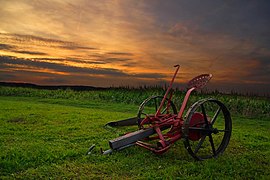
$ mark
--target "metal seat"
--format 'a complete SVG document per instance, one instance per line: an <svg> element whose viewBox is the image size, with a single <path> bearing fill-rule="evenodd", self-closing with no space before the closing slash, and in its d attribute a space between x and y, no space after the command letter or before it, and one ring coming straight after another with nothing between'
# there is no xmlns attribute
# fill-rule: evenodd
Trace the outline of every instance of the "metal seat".
<svg viewBox="0 0 270 180"><path fill-rule="evenodd" d="M189 89L192 88L200 89L204 87L212 77L212 74L203 74L201 75L200 75L194 78L188 82L188 87Z"/></svg>

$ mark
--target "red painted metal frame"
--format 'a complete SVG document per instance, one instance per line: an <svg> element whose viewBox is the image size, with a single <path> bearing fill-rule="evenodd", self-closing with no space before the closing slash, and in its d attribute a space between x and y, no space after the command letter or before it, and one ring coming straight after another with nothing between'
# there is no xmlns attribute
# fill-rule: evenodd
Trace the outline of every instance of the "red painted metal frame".
<svg viewBox="0 0 270 180"><path fill-rule="evenodd" d="M167 97L171 89L175 78L177 74L180 67L180 65L174 65L176 66L173 66L177 68L175 72L168 88L165 94L159 107L155 115L155 117L159 117L157 116L160 115L161 108L162 108Z"/></svg>
<svg viewBox="0 0 270 180"><path fill-rule="evenodd" d="M179 65L175 65L176 69L176 70L171 81L169 86L162 100L160 105L155 114L156 115L148 116L141 122L141 126L142 128L144 124L150 123L151 125L155 130L157 134L157 136L146 138L149 140L158 140L157 145L150 144L142 141L137 141L136 143L137 145L147 149L157 154L161 154L167 151L173 143L182 138L182 127L184 123L184 121L182 117L187 104L189 98L192 91L196 89L196 87L191 87L187 92L185 96L182 104L178 114L161 114L161 110L166 100L166 99L170 92L171 92L168 103L165 108L169 108L170 104L169 101L170 101L172 97L172 93L171 91L173 83L180 67ZM168 129L169 126L169 130L168 132L163 134L161 130ZM211 75L210 78L212 77Z"/></svg>

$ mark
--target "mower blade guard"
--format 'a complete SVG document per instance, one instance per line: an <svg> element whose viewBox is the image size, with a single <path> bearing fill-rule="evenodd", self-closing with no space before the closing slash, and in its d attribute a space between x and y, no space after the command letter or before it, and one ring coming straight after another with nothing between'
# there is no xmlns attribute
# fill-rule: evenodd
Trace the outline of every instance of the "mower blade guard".
<svg viewBox="0 0 270 180"><path fill-rule="evenodd" d="M156 133L157 132L153 129L155 128L149 128L147 129L143 129L130 133L127 134L123 136L121 136L115 139L109 141L109 146L110 144L111 149L115 150L120 149L123 147L127 146L138 141L150 136Z"/></svg>
<svg viewBox="0 0 270 180"><path fill-rule="evenodd" d="M118 126L127 126L138 125L138 119L140 118L136 117L131 117L133 118L130 118L122 120L110 122L105 125L105 126L109 126L113 127Z"/></svg>

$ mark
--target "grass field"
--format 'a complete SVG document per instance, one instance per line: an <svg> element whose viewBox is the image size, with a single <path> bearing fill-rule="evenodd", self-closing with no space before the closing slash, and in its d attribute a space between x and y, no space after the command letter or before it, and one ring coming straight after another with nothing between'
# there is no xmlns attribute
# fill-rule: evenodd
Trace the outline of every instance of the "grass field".
<svg viewBox="0 0 270 180"><path fill-rule="evenodd" d="M108 140L115 138L127 131L127 128L120 128L106 129L103 125L110 121L136 116L139 103L143 98L161 92L155 91L125 93L120 95L121 90L93 92L76 92L69 90L61 90L57 91L16 88L0 87L0 94L0 179L69 179L73 178L92 179L157 179L172 178L187 179L270 179L270 131L269 100L260 98L234 97L219 95L214 95L226 104L232 112L233 130L230 143L224 154L216 159L212 159L201 162L194 161L184 148L182 141L178 141L167 153L159 156L138 147L132 147L106 156L99 154L99 148L109 149ZM92 154L86 155L87 150L93 144L97 145ZM204 97L210 95L196 95L191 101ZM181 94L176 97L181 100Z"/></svg>

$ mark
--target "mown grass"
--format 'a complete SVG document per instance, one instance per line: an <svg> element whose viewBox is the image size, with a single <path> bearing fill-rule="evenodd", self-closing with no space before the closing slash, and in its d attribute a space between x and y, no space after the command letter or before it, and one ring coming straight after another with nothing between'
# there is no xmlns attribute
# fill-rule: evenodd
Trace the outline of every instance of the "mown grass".
<svg viewBox="0 0 270 180"><path fill-rule="evenodd" d="M194 161L184 148L182 141L178 141L167 153L158 156L138 147L131 147L107 156L102 155L98 152L100 147L105 149L109 148L108 141L126 132L128 128L119 128L107 129L102 126L109 121L136 116L138 107L137 100L144 97L137 96L133 97L133 94L125 94L126 100L107 100L111 98L124 96L121 91L109 92L102 91L98 92L79 92L59 90L55 91L14 88L4 93L8 88L0 88L1 95L0 100L0 179L69 179L73 178L94 179L162 179L166 178L195 179L270 179L270 121L269 114L263 112L258 119L239 113L232 113L233 129L230 143L224 154L218 158L200 162ZM238 97L245 102L253 102L253 109L255 105L264 107L264 102L266 102L264 111L268 109L269 101L265 99L251 99ZM97 144L92 154L86 155L87 150L93 144ZM152 95L159 92L147 92L147 96ZM203 97L208 95L196 95L196 98ZM230 100L224 102L227 106ZM253 116L256 111L251 110ZM246 109L246 104L241 108ZM128 100L128 97L135 100ZM232 97L231 101L236 101Z"/></svg>

